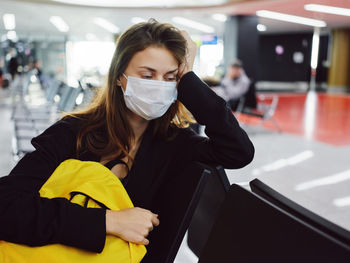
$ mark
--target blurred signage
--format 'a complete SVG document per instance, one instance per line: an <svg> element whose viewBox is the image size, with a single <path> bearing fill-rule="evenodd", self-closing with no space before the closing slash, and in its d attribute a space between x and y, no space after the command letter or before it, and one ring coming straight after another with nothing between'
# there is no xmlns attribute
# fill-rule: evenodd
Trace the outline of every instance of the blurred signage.
<svg viewBox="0 0 350 263"><path fill-rule="evenodd" d="M202 45L216 45L218 43L218 39L217 35L202 35L201 37Z"/></svg>

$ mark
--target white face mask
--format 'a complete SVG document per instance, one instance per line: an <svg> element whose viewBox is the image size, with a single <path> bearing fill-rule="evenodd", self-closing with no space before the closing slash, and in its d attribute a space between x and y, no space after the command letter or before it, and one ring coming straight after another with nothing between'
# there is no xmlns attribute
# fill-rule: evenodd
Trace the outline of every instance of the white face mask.
<svg viewBox="0 0 350 263"><path fill-rule="evenodd" d="M126 89L127 90L123 91L124 95L124 99L127 107L133 112L147 120L151 120L162 116L176 100L177 96L177 90L176 88L177 82L160 81L154 80L143 79L131 76L127 77L123 74L127 81Z"/></svg>

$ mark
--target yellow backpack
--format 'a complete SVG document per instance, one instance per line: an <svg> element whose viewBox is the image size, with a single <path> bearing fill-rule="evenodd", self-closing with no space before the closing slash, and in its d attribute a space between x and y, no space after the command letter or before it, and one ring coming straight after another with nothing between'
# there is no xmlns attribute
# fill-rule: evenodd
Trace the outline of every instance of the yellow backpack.
<svg viewBox="0 0 350 263"><path fill-rule="evenodd" d="M61 163L40 190L40 196L48 198L63 197L74 203L91 208L99 208L104 205L112 210L119 210L134 207L120 180L107 168L101 164L96 162L69 159ZM115 236L107 235L104 250L100 253L96 253L59 244L53 244L40 247L31 247L3 241L0 241L0 263L38 263L42 262L57 263L75 262L90 263L103 262L126 263L139 263L147 252L145 246L127 242Z"/></svg>

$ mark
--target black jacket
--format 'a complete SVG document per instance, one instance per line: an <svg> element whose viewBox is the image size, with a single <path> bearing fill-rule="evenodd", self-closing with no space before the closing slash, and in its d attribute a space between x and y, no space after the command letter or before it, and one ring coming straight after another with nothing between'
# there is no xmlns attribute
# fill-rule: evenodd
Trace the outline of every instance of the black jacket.
<svg viewBox="0 0 350 263"><path fill-rule="evenodd" d="M38 191L61 162L70 158L76 158L75 143L80 124L78 119L69 118L57 122L42 134L32 140L35 151L24 156L10 174L0 179L0 240L36 246L55 243L59 243L92 251L101 252L104 246L106 233L105 224L105 210L95 208L84 208L70 202L63 198L46 199L40 197ZM180 129L176 137L169 141L158 139L153 136L149 128L146 130L132 167L126 189L135 206L146 208L150 209L156 192L165 180L171 176L176 176L176 171L185 163L192 160L222 165L226 168L240 168L250 163L254 155L254 147L246 134L239 126L231 111L226 105L225 101L218 96L192 72L183 76L178 87L178 100L182 102L193 115L198 123L207 126L205 131L209 138L199 136L190 129ZM88 152L79 159L85 160L99 161L99 157Z"/></svg>

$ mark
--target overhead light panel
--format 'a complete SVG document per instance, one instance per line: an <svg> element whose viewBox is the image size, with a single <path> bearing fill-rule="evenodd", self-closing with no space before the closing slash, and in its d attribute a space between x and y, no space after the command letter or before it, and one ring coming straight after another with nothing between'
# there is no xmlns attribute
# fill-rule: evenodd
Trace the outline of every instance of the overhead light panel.
<svg viewBox="0 0 350 263"><path fill-rule="evenodd" d="M74 5L92 6L107 7L134 7L138 8L147 7L165 7L188 6L193 6L214 5L224 4L227 0L206 0L202 1L194 0L148 0L149 1L141 0L131 0L133 1L127 0L50 0L56 2Z"/></svg>
<svg viewBox="0 0 350 263"><path fill-rule="evenodd" d="M140 17L133 17L131 20L131 21L133 24L137 24L142 22L146 22L146 20Z"/></svg>
<svg viewBox="0 0 350 263"><path fill-rule="evenodd" d="M15 23L15 15L13 14L5 14L3 15L3 19L4 25L6 30L14 30L16 26Z"/></svg>
<svg viewBox="0 0 350 263"><path fill-rule="evenodd" d="M287 14L276 12L265 10L260 10L256 12L257 16L266 18L271 19L288 22L293 23L301 24L309 26L318 27L326 27L326 22L319 20L313 19L297 16Z"/></svg>
<svg viewBox="0 0 350 263"><path fill-rule="evenodd" d="M69 27L65 21L59 16L51 16L50 19L49 19L52 24L61 32L67 32L69 31Z"/></svg>
<svg viewBox="0 0 350 263"><path fill-rule="evenodd" d="M94 19L94 23L99 26L103 28L111 33L115 34L120 32L120 31L119 27L118 27L112 23L103 18L97 17L95 18Z"/></svg>
<svg viewBox="0 0 350 263"><path fill-rule="evenodd" d="M207 33L214 33L215 31L213 27L197 22L186 18L180 17L174 17L173 16L172 21L178 24L198 30Z"/></svg>
<svg viewBox="0 0 350 263"><path fill-rule="evenodd" d="M126 0L53 0L51 1L58 2L67 4L78 5L89 6L110 7L133 7L148 6L152 6L152 3L155 2L157 3L161 1L151 1L133 0L134 1ZM151 4L146 2L152 2Z"/></svg>
<svg viewBox="0 0 350 263"><path fill-rule="evenodd" d="M212 17L213 19L221 22L225 22L227 20L227 16L223 14L213 14Z"/></svg>
<svg viewBox="0 0 350 263"><path fill-rule="evenodd" d="M346 16L350 16L350 9L337 7L331 6L322 5L316 4L308 4L304 6L305 10L317 12L332 14Z"/></svg>

